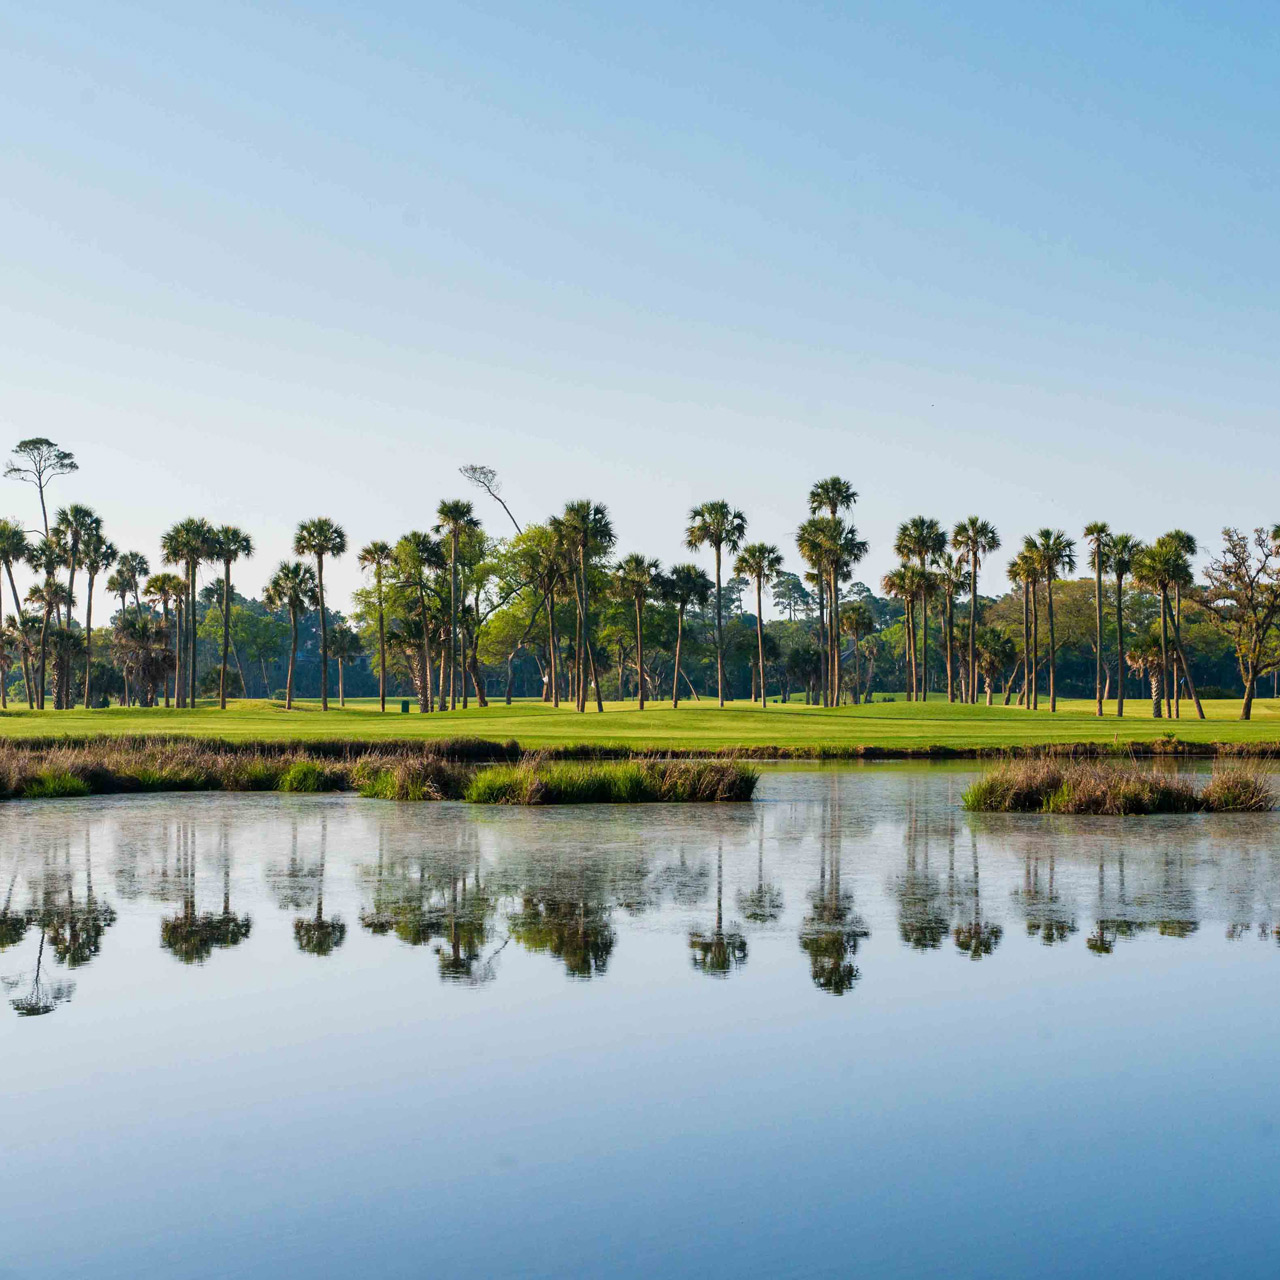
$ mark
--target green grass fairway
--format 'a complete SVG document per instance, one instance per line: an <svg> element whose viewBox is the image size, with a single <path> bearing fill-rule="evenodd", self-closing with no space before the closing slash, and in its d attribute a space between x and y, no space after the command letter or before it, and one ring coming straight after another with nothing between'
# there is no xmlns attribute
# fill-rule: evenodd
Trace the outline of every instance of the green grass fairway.
<svg viewBox="0 0 1280 1280"><path fill-rule="evenodd" d="M326 715L311 701L286 712L278 705L248 700L235 702L225 713L205 703L193 711L127 708L61 712L14 709L0 717L0 737L175 733L247 739L340 738L363 740L417 737L426 740L465 737L518 741L523 747L619 746L633 749L704 750L777 746L800 751L865 747L910 750L938 747L961 751L1056 743L1142 743L1161 738L1170 730L1183 742L1280 743L1280 702L1256 701L1251 723L1238 720L1239 702L1206 702L1207 721L1197 721L1192 704L1184 702L1180 721L1152 720L1149 702L1128 701L1124 720L1116 720L1112 703L1104 720L1094 718L1089 700L1062 701L1056 714L998 707L948 705L943 698L923 703L896 702L835 709L772 704L766 712L748 702L731 703L722 710L705 701L680 706L652 705L641 713L633 702L607 704L604 714L550 708L536 701L440 714L399 713L399 699L380 715L375 700L352 700L340 711L334 703Z"/></svg>

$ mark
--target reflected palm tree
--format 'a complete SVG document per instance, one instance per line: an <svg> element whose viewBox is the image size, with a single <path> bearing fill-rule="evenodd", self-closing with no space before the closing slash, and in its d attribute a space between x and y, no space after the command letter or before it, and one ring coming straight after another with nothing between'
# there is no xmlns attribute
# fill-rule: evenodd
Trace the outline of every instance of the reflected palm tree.
<svg viewBox="0 0 1280 1280"><path fill-rule="evenodd" d="M765 882L763 863L764 831L764 817L763 812L760 816L758 832L757 882L753 890L738 893L738 905L745 918L755 924L767 924L776 921L782 913L784 903L781 890L773 884Z"/></svg>
<svg viewBox="0 0 1280 1280"><path fill-rule="evenodd" d="M194 828L183 822L177 831L176 878L182 907L178 913L161 921L161 945L184 964L203 964L216 948L224 948L237 945L249 936L252 925L250 916L235 916L230 907L230 855L225 851L223 862L223 910L219 913L200 913L196 906L196 838Z"/></svg>
<svg viewBox="0 0 1280 1280"><path fill-rule="evenodd" d="M3 907L0 911L0 952L17 944L22 940L30 923L27 913L23 911L13 911L12 906L13 891L17 878L16 870L9 882Z"/></svg>
<svg viewBox="0 0 1280 1280"><path fill-rule="evenodd" d="M319 956L327 956L343 944L346 934L346 926L341 917L336 916L326 919L324 915L324 881L327 846L327 817L322 814L321 823L319 865L316 880L316 906L314 916L310 918L302 917L295 919L293 925L294 937L300 950L306 953Z"/></svg>
<svg viewBox="0 0 1280 1280"><path fill-rule="evenodd" d="M977 841L974 831L970 827L970 838L972 859L971 882L971 918L955 926L952 936L958 951L975 961L992 954L1001 941L1003 934L1002 925L983 919L981 899Z"/></svg>
<svg viewBox="0 0 1280 1280"><path fill-rule="evenodd" d="M811 895L811 909L802 922L799 938L801 949L809 956L811 977L818 990L839 996L852 989L862 975L853 962L861 942L870 936L870 931L853 911L852 895L843 889L841 882L841 863L842 859L838 780L828 801L824 803L824 821L820 833L820 860L818 885Z"/></svg>
<svg viewBox="0 0 1280 1280"><path fill-rule="evenodd" d="M689 945L694 968L710 976L720 978L727 977L732 970L745 964L747 957L747 941L740 931L733 929L725 931L723 917L723 845L720 841L717 851L716 874L716 912L713 930L709 933L699 930L689 932Z"/></svg>
<svg viewBox="0 0 1280 1280"><path fill-rule="evenodd" d="M914 786L908 798L904 837L906 849L906 868L894 885L898 906L899 937L910 948L922 951L939 949L949 933L954 899L954 815L948 814L948 842L950 858L950 906L944 896L939 881L930 864L930 833L928 816L919 814Z"/></svg>
<svg viewBox="0 0 1280 1280"><path fill-rule="evenodd" d="M1062 904L1056 885L1056 856L1050 852L1047 861L1047 880L1042 881L1040 857L1028 851L1024 856L1023 888L1014 894L1024 913L1027 937L1037 937L1046 946L1064 941L1078 931L1075 915Z"/></svg>
<svg viewBox="0 0 1280 1280"><path fill-rule="evenodd" d="M30 985L18 995L11 997L9 1003L20 1017L43 1016L73 998L76 983L66 980L46 981L42 975L43 954L46 938L42 930L39 942L34 973ZM18 990L23 984L22 974L0 980L7 992Z"/></svg>
<svg viewBox="0 0 1280 1280"><path fill-rule="evenodd" d="M468 885L466 873L449 876L448 904L444 921L444 944L436 948L441 979L477 986L496 977L494 963L495 952L488 957L483 957L483 947L489 939L489 918L495 906L493 898L483 889L479 866L477 862L472 883Z"/></svg>

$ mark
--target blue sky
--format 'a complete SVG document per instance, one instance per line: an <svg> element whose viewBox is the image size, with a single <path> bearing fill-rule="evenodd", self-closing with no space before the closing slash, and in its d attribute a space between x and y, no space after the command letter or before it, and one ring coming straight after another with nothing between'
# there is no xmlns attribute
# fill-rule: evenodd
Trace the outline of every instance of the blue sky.
<svg viewBox="0 0 1280 1280"><path fill-rule="evenodd" d="M119 5L0 5L0 432L49 435L78 453L83 470L54 493L99 507L117 543L153 553L160 529L188 513L244 524L261 545L242 582L254 590L284 553L295 520L323 512L343 521L354 544L428 525L439 498L469 493L456 468L473 460L498 467L512 508L526 521L588 494L611 505L623 549L680 559L684 512L695 501L725 496L798 567L792 537L811 480L838 471L857 487L868 583L889 567L895 523L919 511L949 522L975 511L997 523L1007 543L1046 523L1074 532L1097 517L1147 537L1179 524L1212 545L1221 526L1280 519L1272 452L1276 403L1277 19L1258 4L652 5L628 13L614 5ZM2 509L34 523L32 495L8 481ZM340 592L357 583L354 557L333 573ZM474 496L495 533L506 517Z"/></svg>

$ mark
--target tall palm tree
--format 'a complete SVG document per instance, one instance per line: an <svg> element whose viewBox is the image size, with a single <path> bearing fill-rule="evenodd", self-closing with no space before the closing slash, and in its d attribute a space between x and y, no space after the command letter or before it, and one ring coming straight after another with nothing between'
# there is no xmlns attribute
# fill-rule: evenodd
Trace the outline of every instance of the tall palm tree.
<svg viewBox="0 0 1280 1280"><path fill-rule="evenodd" d="M474 513L473 504L464 500L444 500L438 505L435 532L448 538L450 555L450 616L448 633L449 657L449 710L455 710L457 703L458 654L457 649L458 588L457 562L460 542L464 532L480 529L480 523Z"/></svg>
<svg viewBox="0 0 1280 1280"><path fill-rule="evenodd" d="M592 562L607 555L615 544L616 535L606 506L585 500L567 503L558 525L564 536L566 549L575 563L574 581L577 610L577 637L575 648L577 710L585 713L587 667L589 663L591 681L595 688L598 712L603 712L602 696L596 671L590 633L588 589L588 570Z"/></svg>
<svg viewBox="0 0 1280 1280"><path fill-rule="evenodd" d="M811 516L824 510L832 522L840 521L840 512L850 510L858 496L849 482L836 475L814 483L808 494L808 503ZM839 574L842 567L837 556L830 575L830 596L829 659L831 667L831 686L834 691L834 703L838 705L841 683L839 670L841 629L840 622ZM840 542L842 538L838 534L835 541Z"/></svg>
<svg viewBox="0 0 1280 1280"><path fill-rule="evenodd" d="M273 611L287 610L290 618L291 638L286 687L286 709L292 708L298 637L298 618L305 610L316 607L318 602L318 584L316 572L308 565L300 561L280 563L265 588L264 601Z"/></svg>
<svg viewBox="0 0 1280 1280"><path fill-rule="evenodd" d="M210 544L211 557L223 564L222 616L222 642L219 687L219 706L221 710L227 709L226 682L229 651L232 592L231 581L231 565L239 559L251 557L255 551L251 536L235 526L225 525L214 529Z"/></svg>
<svg viewBox="0 0 1280 1280"><path fill-rule="evenodd" d="M970 578L968 569L963 556L957 556L945 551L938 559L938 574L939 588L944 595L947 693L949 703L955 703L954 660L954 613L956 597L968 591Z"/></svg>
<svg viewBox="0 0 1280 1280"><path fill-rule="evenodd" d="M163 633L166 637L170 637L169 618L169 607L172 602L181 601L185 588L184 580L176 574L165 572L149 576L144 587L144 595L149 603L158 603L161 609ZM169 680L166 672L164 683L164 704L167 709L170 705ZM175 669L177 653L175 648Z"/></svg>
<svg viewBox="0 0 1280 1280"><path fill-rule="evenodd" d="M693 551L705 546L713 547L715 562L716 634L718 703L723 708L725 701L723 649L722 596L722 553L736 554L744 541L747 524L746 518L741 511L731 508L723 499L703 503L690 509L686 531L686 546Z"/></svg>
<svg viewBox="0 0 1280 1280"><path fill-rule="evenodd" d="M904 610L904 664L909 670L908 676L909 682L908 694L909 698L915 683L914 631L912 612L914 596L913 566L904 563L881 578L881 589L885 595L902 602Z"/></svg>
<svg viewBox="0 0 1280 1280"><path fill-rule="evenodd" d="M315 558L318 608L321 626L321 708L328 711L328 663L329 657L327 620L324 593L323 569L326 556L335 558L346 552L347 536L343 528L327 517L320 517L298 523L294 539L294 553L300 556L309 555Z"/></svg>
<svg viewBox="0 0 1280 1280"><path fill-rule="evenodd" d="M1169 622L1173 620L1175 649L1180 662L1182 674L1188 681L1189 687L1199 718L1204 719L1204 714L1181 643L1180 626L1171 606L1170 593L1177 581L1189 583L1191 578L1189 562L1183 551L1184 541L1175 535L1164 535L1139 553L1133 564L1133 572L1139 583L1158 594L1160 601L1160 647L1166 718L1173 715L1173 697L1170 687Z"/></svg>
<svg viewBox="0 0 1280 1280"><path fill-rule="evenodd" d="M82 546L86 539L93 536L102 537L102 518L90 508L81 504L72 504L57 511L50 536L63 550L65 567L68 571L68 593L73 599L76 575L82 560ZM58 682L60 699L65 709L69 709L72 701L70 686L70 650L64 645L59 655L60 671ZM70 630L72 620L69 609L60 624L64 633Z"/></svg>
<svg viewBox="0 0 1280 1280"><path fill-rule="evenodd" d="M6 519L0 519L0 562L3 566L11 589L15 614L19 619L22 612L22 603L17 590L13 572L14 563L24 562L28 559L30 548L25 532L16 522ZM26 695L29 709L34 706L34 700L29 650L25 644L20 643L20 649ZM23 633L19 627L18 633L21 638Z"/></svg>
<svg viewBox="0 0 1280 1280"><path fill-rule="evenodd" d="M817 587L817 642L819 650L824 654L823 674L820 680L820 698L823 706L828 705L831 669L830 654L830 638L827 615L828 577L833 550L827 520L819 517L811 517L800 525L796 534L797 548L802 558L811 568L810 578Z"/></svg>
<svg viewBox="0 0 1280 1280"><path fill-rule="evenodd" d="M1180 636L1182 593L1183 588L1192 586L1194 578L1191 561L1198 549L1195 537L1185 530L1175 529L1162 536L1180 558L1176 574L1172 580L1173 596L1173 620L1175 627L1175 636ZM1180 682L1175 671L1174 686L1174 701L1175 717L1180 715ZM1187 677L1190 688L1193 684L1193 680L1184 665L1183 674ZM1178 664L1182 664L1179 640Z"/></svg>
<svg viewBox="0 0 1280 1280"><path fill-rule="evenodd" d="M638 704L640 710L644 710L646 701L643 638L643 613L645 605L660 585L660 568L658 560L647 558L639 553L630 553L619 562L615 571L615 588L619 599L631 602L635 609L636 649L638 680Z"/></svg>
<svg viewBox="0 0 1280 1280"><path fill-rule="evenodd" d="M345 622L335 626L331 639L332 651L338 665L339 689L339 706L345 708L344 675L344 664L354 661L363 654L363 647L359 637L349 625Z"/></svg>
<svg viewBox="0 0 1280 1280"><path fill-rule="evenodd" d="M927 700L928 669L928 622L927 599L930 581L929 568L936 563L946 547L946 535L937 520L918 515L899 525L895 539L894 550L904 561L914 561L919 571L916 590L921 600L921 637L919 671L919 696L922 701Z"/></svg>
<svg viewBox="0 0 1280 1280"><path fill-rule="evenodd" d="M1087 525L1084 530L1084 537L1090 546L1089 563L1095 574L1095 614L1096 636L1095 671L1095 713L1100 719L1103 715L1103 620L1102 575L1109 567L1111 531L1107 522L1095 521Z"/></svg>
<svg viewBox="0 0 1280 1280"><path fill-rule="evenodd" d="M29 566L43 579L27 591L27 602L40 606L42 611L36 688L37 708L44 710L49 621L62 608L66 590L56 581L56 576L63 563L63 551L51 537L42 537L30 546L28 557Z"/></svg>
<svg viewBox="0 0 1280 1280"><path fill-rule="evenodd" d="M783 561L782 555L776 546L761 542L744 545L734 561L734 573L754 579L756 592L756 619L759 679L762 711L767 709L766 673L764 657L764 636L762 610L762 598L763 586L772 580L782 567ZM838 615L833 612L833 619Z"/></svg>
<svg viewBox="0 0 1280 1280"><path fill-rule="evenodd" d="M178 705L196 706L197 675L196 670L196 579L199 565L210 559L214 528L204 518L190 517L168 528L160 540L165 563L183 567L185 574L185 598L179 628L178 657L175 676Z"/></svg>
<svg viewBox="0 0 1280 1280"><path fill-rule="evenodd" d="M677 630L673 679L673 709L679 707L679 685L684 624L686 609L691 604L704 608L709 601L713 586L711 580L698 566L691 564L679 564L672 567L664 582L664 596L667 601L674 604L677 610Z"/></svg>
<svg viewBox="0 0 1280 1280"><path fill-rule="evenodd" d="M140 612L141 608L140 592L142 584L151 571L147 557L142 553L134 551L123 553L118 557L117 570L124 575L124 579L134 597L135 609Z"/></svg>
<svg viewBox="0 0 1280 1280"><path fill-rule="evenodd" d="M998 533L992 523L972 515L954 525L951 542L953 549L968 557L970 582L970 604L968 628L969 703L976 704L977 688L975 658L975 636L978 623L979 596L978 591L980 567L983 559L997 551L1001 544Z"/></svg>
<svg viewBox="0 0 1280 1280"><path fill-rule="evenodd" d="M861 703L862 687L859 657L863 640L874 634L876 625L874 613L866 600L856 600L842 616L842 631L850 636L853 642L851 651L854 659L854 704Z"/></svg>
<svg viewBox="0 0 1280 1280"><path fill-rule="evenodd" d="M115 562L118 554L116 546L105 538L99 527L85 536L80 549L87 577L85 637L85 671L84 702L85 710L92 707L92 614L94 589L97 577Z"/></svg>
<svg viewBox="0 0 1280 1280"><path fill-rule="evenodd" d="M1125 706L1126 654L1123 615L1124 591L1124 578L1132 571L1135 560L1143 548L1143 543L1129 533L1111 535L1109 549L1109 561L1116 585L1117 670L1118 695L1117 700L1117 717L1123 719Z"/></svg>
<svg viewBox="0 0 1280 1280"><path fill-rule="evenodd" d="M384 577L392 559L392 548L384 541L374 540L359 551L358 561L363 570L373 569L379 636L379 689L380 711L386 713L386 639L385 616L385 590Z"/></svg>
<svg viewBox="0 0 1280 1280"><path fill-rule="evenodd" d="M1053 593L1053 582L1064 573L1074 572L1076 562L1075 542L1066 536L1065 531L1043 528L1031 541L1031 548L1037 559L1040 572L1046 588L1047 615L1049 627L1049 667L1050 711L1056 713L1056 638Z"/></svg>
<svg viewBox="0 0 1280 1280"><path fill-rule="evenodd" d="M397 590L408 594L413 605L417 606L420 634L415 640L421 645L423 672L419 690L419 713L431 713L435 710L432 686L432 667L431 636L434 625L428 595L435 592L434 579L444 569L446 562L440 543L425 532L412 531L398 539L392 553L392 571Z"/></svg>
<svg viewBox="0 0 1280 1280"><path fill-rule="evenodd" d="M1006 569L1006 575L1010 582L1021 588L1022 604L1022 634L1023 702L1025 710L1032 710L1032 688L1035 678L1031 657L1030 590L1035 574L1028 553L1024 550L1010 560Z"/></svg>

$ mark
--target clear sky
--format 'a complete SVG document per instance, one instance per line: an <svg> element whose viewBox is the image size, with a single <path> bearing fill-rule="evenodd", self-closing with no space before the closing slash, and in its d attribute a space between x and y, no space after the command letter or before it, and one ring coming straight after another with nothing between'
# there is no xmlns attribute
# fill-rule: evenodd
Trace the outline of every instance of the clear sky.
<svg viewBox="0 0 1280 1280"><path fill-rule="evenodd" d="M304 516L333 515L358 545L429 525L440 497L471 495L494 533L506 517L456 474L467 461L498 467L517 517L533 520L582 495L609 503L624 550L677 559L688 506L724 496L799 569L792 538L810 481L836 471L855 483L870 584L890 565L894 525L911 514L992 519L1008 543L1047 523L1078 533L1093 518L1148 537L1179 524L1211 543L1222 526L1280 519L1276 486L1278 13L1258 3L687 4L313 4L5 3L0 8L0 433L49 436L77 453L83 469L54 492L99 508L116 543L154 555L161 528L190 513L244 525L260 544L239 582L256 592ZM34 494L6 481L0 510L34 523ZM341 597L359 579L352 555L330 574Z"/></svg>

